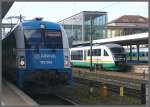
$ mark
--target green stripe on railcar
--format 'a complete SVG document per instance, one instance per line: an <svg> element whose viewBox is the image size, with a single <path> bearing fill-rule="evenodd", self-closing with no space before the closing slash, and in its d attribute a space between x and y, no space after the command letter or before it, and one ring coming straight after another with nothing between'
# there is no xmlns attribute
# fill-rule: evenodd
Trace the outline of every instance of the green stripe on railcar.
<svg viewBox="0 0 150 107"><path fill-rule="evenodd" d="M120 69L118 65L117 67L114 63L105 63L107 64L103 63L102 65L103 69L110 70L119 70ZM72 62L73 67L74 66L83 67L90 67L91 65L91 63L90 62L86 62L76 61L77 62ZM92 66L93 68L95 64L98 64L94 62L93 61Z"/></svg>

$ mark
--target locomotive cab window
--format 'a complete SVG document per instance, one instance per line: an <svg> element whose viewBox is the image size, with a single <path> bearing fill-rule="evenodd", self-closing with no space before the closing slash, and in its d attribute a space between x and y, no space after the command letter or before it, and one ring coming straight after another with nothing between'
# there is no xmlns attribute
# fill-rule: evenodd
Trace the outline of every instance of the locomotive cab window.
<svg viewBox="0 0 150 107"><path fill-rule="evenodd" d="M35 30L31 29L33 30L29 29L26 29L25 31L24 29L25 41L26 48L38 48L42 45L42 41L41 34L40 30L33 29Z"/></svg>
<svg viewBox="0 0 150 107"><path fill-rule="evenodd" d="M59 48L63 48L62 41L62 36L61 31L55 30L45 30L45 43L47 48L52 48L56 49Z"/></svg>
<svg viewBox="0 0 150 107"><path fill-rule="evenodd" d="M33 30L29 29L28 29L24 30L25 37L26 47L27 48L45 48L43 47L48 48L56 49L59 48L63 48L62 41L61 31L53 30L45 30L43 33L41 30L37 29L31 29Z"/></svg>

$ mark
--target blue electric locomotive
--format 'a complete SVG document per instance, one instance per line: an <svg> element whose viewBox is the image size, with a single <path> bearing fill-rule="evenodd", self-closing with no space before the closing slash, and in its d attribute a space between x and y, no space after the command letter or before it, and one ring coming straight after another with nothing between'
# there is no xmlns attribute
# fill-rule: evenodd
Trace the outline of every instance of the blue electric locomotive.
<svg viewBox="0 0 150 107"><path fill-rule="evenodd" d="M3 74L8 78L10 78L14 80L21 89L23 87L25 82L31 74L38 72L41 74L45 72L49 72L50 76L48 76L58 81L59 79L59 83L72 83L72 73L70 63L70 57L68 39L66 34L64 30L60 24L54 23L46 21L42 21L41 19L37 18L33 20L24 21L15 26L2 41L2 52L3 56L2 58L3 70Z"/></svg>

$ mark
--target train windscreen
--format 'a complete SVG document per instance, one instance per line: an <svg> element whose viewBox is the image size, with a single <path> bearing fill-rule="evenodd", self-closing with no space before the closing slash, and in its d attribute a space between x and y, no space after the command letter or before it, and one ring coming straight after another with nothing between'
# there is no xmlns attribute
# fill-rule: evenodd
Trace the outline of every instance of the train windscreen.
<svg viewBox="0 0 150 107"><path fill-rule="evenodd" d="M25 37L26 48L43 48L56 49L63 48L62 40L62 36L60 31L52 30L43 30L45 31L37 30L26 30L24 31Z"/></svg>
<svg viewBox="0 0 150 107"><path fill-rule="evenodd" d="M125 52L124 48L114 47L115 48L110 48L111 52L113 53L120 54L125 53Z"/></svg>
<svg viewBox="0 0 150 107"><path fill-rule="evenodd" d="M25 42L26 48L38 48L42 47L43 43L42 45L42 38L40 30L24 30L25 38Z"/></svg>
<svg viewBox="0 0 150 107"><path fill-rule="evenodd" d="M45 30L45 45L47 48L51 48L58 49L63 48L62 40L62 36L61 31L55 30Z"/></svg>

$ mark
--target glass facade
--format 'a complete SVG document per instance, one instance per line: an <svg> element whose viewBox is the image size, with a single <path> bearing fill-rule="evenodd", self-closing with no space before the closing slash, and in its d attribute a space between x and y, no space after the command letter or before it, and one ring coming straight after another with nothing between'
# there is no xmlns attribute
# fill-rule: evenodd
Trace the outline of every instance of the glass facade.
<svg viewBox="0 0 150 107"><path fill-rule="evenodd" d="M84 11L82 12L80 12L80 13L65 19L59 22L61 24L62 24L68 36L69 40L73 42L72 44L80 43L81 42L90 41L91 34L93 39L93 40L98 39L106 38L106 34L107 32L106 28L107 18L107 14L106 12Z"/></svg>
<svg viewBox="0 0 150 107"><path fill-rule="evenodd" d="M106 14L98 15L89 15L89 14L87 15L85 14L84 26L85 30L84 30L85 32L84 41L90 41L90 35L92 35L93 39L93 40L105 38L106 36L106 30L107 16Z"/></svg>
<svg viewBox="0 0 150 107"><path fill-rule="evenodd" d="M64 25L64 28L69 38L73 38L71 39L76 40L78 41L82 39L82 25Z"/></svg>

